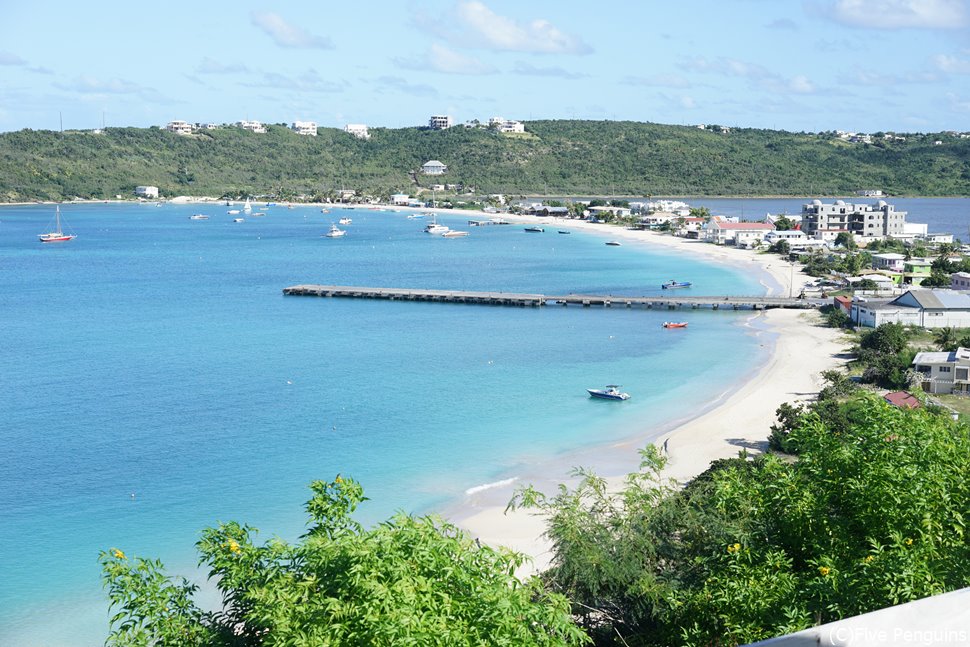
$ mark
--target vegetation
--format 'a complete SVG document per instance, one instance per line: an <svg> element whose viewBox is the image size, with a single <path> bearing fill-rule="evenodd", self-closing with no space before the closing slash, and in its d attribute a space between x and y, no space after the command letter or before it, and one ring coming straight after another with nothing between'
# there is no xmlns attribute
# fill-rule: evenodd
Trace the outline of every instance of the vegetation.
<svg viewBox="0 0 970 647"><path fill-rule="evenodd" d="M970 581L970 546L964 537L970 512L970 476L964 466L970 440L966 427L926 410L899 411L872 394L855 394L844 402L831 398L815 410L788 411L789 436L799 455L794 462L772 455L721 461L680 491L659 477L665 460L652 447L644 451L640 470L628 476L624 489L613 493L596 474L580 470L578 485L548 498L531 489L522 490L514 504L530 507L547 516L555 555L547 579L550 587L572 599L577 616L599 645L738 645L966 586Z"/></svg>
<svg viewBox="0 0 970 647"><path fill-rule="evenodd" d="M350 516L364 498L362 488L353 479L337 477L334 481L312 483L313 496L307 504L312 526L299 544L292 545L276 538L262 545L255 544L255 529L232 522L205 530L196 546L224 600L224 610L205 613L191 601L196 585L166 577L159 561L130 558L117 548L101 553L104 580L115 612L108 644L122 646L190 647L195 646L436 645L444 646L525 645L581 645L589 640L571 619L567 600L559 594L546 592L536 578L524 583L512 575L524 558L511 552L481 546L454 527L432 517L415 518L399 514L372 530L363 530Z"/></svg>
<svg viewBox="0 0 970 647"><path fill-rule="evenodd" d="M338 129L320 128L317 137L300 136L281 125L270 126L264 135L228 126L183 137L157 128L108 128L102 133L23 130L0 135L0 201L130 196L136 184L158 185L163 195L270 196L279 199L331 197L338 189L352 189L380 197L442 181L485 193L539 193L554 195L839 195L867 186L879 186L890 194L931 195L970 195L970 141L944 133L908 136L905 141L879 139L873 144L846 143L830 133L796 133L756 129L702 130L691 127L632 122L563 120L528 122L529 137L508 137L489 129L456 127L445 130L372 128L370 140L360 140ZM450 168L445 176L426 177L417 172L428 159L440 159Z"/></svg>

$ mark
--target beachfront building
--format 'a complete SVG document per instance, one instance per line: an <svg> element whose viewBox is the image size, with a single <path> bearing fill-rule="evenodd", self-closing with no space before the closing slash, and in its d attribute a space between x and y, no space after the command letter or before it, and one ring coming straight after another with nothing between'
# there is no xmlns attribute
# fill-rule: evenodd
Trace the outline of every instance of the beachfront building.
<svg viewBox="0 0 970 647"><path fill-rule="evenodd" d="M448 129L454 125L452 117L447 115L434 115L429 118L428 126L432 129L439 130Z"/></svg>
<svg viewBox="0 0 970 647"><path fill-rule="evenodd" d="M266 129L262 122L248 120L244 120L235 123L237 127L259 134L266 133Z"/></svg>
<svg viewBox="0 0 970 647"><path fill-rule="evenodd" d="M301 135L313 136L317 136L317 123L310 121L294 121L291 126L292 130Z"/></svg>
<svg viewBox="0 0 970 647"><path fill-rule="evenodd" d="M442 175L447 171L447 167L448 166L437 160L431 160L422 165L422 172L426 175Z"/></svg>
<svg viewBox="0 0 970 647"><path fill-rule="evenodd" d="M609 213L616 217L628 217L632 214L631 209L623 207L613 206L594 206L587 209L590 220L595 221L603 220Z"/></svg>
<svg viewBox="0 0 970 647"><path fill-rule="evenodd" d="M897 323L927 328L939 328L950 327L959 328L970 327L970 294L944 289L912 289L890 301L879 301L855 298L852 304L851 320L857 325L874 328L884 323Z"/></svg>
<svg viewBox="0 0 970 647"><path fill-rule="evenodd" d="M407 205L410 199L409 195L405 193L395 193L390 196L392 204L400 206Z"/></svg>
<svg viewBox="0 0 970 647"><path fill-rule="evenodd" d="M367 124L348 124L344 127L344 131L360 139L368 140L370 137Z"/></svg>
<svg viewBox="0 0 970 647"><path fill-rule="evenodd" d="M171 132L182 135L187 135L192 133L192 126L188 123L184 121L172 121L166 125L165 129Z"/></svg>
<svg viewBox="0 0 970 647"><path fill-rule="evenodd" d="M922 352L917 354L914 359L912 365L915 371L921 375L920 387L926 392L936 394L947 394L951 393L970 394L970 349L959 347L956 351L930 352Z"/></svg>
<svg viewBox="0 0 970 647"><path fill-rule="evenodd" d="M773 224L767 223L743 222L732 222L719 217L715 217L705 224L704 229L705 241L720 245L730 244L740 247L755 247L763 242L768 233L775 231Z"/></svg>
<svg viewBox="0 0 970 647"><path fill-rule="evenodd" d="M847 232L860 239L880 239L888 237L904 237L906 212L896 212L895 207L881 200L870 205L848 204L841 200L826 205L819 200L814 200L810 203L802 206L802 228L808 236L828 241L834 241L840 233Z"/></svg>
<svg viewBox="0 0 970 647"><path fill-rule="evenodd" d="M155 186L136 186L134 192L137 197L145 199L157 199L159 196L159 189Z"/></svg>

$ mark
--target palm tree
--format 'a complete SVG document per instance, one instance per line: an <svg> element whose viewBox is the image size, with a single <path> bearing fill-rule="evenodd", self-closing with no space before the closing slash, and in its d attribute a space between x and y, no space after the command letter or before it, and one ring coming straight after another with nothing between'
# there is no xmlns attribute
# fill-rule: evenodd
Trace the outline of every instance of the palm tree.
<svg viewBox="0 0 970 647"><path fill-rule="evenodd" d="M934 342L941 351L951 351L957 348L959 341L959 337L955 328L951 327L944 327L938 329L933 332L933 338Z"/></svg>

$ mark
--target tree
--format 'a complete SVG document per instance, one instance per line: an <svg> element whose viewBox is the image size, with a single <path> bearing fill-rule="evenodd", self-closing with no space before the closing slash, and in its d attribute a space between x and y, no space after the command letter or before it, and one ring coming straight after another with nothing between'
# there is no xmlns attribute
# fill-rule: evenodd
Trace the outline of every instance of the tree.
<svg viewBox="0 0 970 647"><path fill-rule="evenodd" d="M774 223L775 229L778 231L786 231L794 229L796 222L784 215L777 217Z"/></svg>
<svg viewBox="0 0 970 647"><path fill-rule="evenodd" d="M854 235L848 232L840 232L835 239L835 245L840 246L848 250L854 250L858 248Z"/></svg>
<svg viewBox="0 0 970 647"><path fill-rule="evenodd" d="M703 218L706 220L710 220L711 216L710 210L706 207L691 207L689 213L689 217L696 218Z"/></svg>
<svg viewBox="0 0 970 647"><path fill-rule="evenodd" d="M940 351L953 351L958 347L960 340L957 329L950 327L944 327L933 330L933 339L934 343Z"/></svg>
<svg viewBox="0 0 970 647"><path fill-rule="evenodd" d="M350 515L364 499L362 488L354 480L338 476L332 481L311 483L313 495L306 505L312 524L300 543L292 545L277 538L258 546L255 529L233 522L206 529L196 547L223 597L224 610L204 613L190 600L196 586L166 577L159 561L129 558L119 549L102 552L100 560L114 613L109 645L203 646L296 645L580 645L589 640L571 620L568 601L559 594L546 592L536 578L523 582L511 574L524 561L520 554L480 546L457 528L434 517L415 518L400 513L371 530L364 530Z"/></svg>
<svg viewBox="0 0 970 647"><path fill-rule="evenodd" d="M513 503L532 507L547 518L554 552L549 584L566 593L600 645L738 645L966 586L970 579L970 546L965 538L970 511L970 482L964 465L970 442L966 427L926 410L898 410L873 394L861 393L842 401L829 399L806 410L793 406L778 413L799 456L794 462L769 455L720 461L678 492L660 477L663 460L654 449L645 450L640 470L628 476L621 491L611 492L597 475L581 470L578 484L547 498L527 487Z"/></svg>

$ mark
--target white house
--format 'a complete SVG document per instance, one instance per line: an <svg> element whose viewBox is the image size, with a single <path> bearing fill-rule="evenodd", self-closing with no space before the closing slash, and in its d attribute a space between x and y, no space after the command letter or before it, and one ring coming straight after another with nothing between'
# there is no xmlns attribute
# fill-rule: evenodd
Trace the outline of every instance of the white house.
<svg viewBox="0 0 970 647"><path fill-rule="evenodd" d="M367 124L347 124L344 129L344 131L360 139L369 139L370 137Z"/></svg>
<svg viewBox="0 0 970 647"><path fill-rule="evenodd" d="M740 247L749 247L754 246L763 241L768 233L774 231L774 225L769 223L737 222L726 221L719 218L712 218L705 226L705 240L717 244L733 244Z"/></svg>
<svg viewBox="0 0 970 647"><path fill-rule="evenodd" d="M945 289L913 289L889 301L875 301L853 300L851 318L859 326L876 327L884 323L898 323L926 328L936 328L951 327L959 328L970 327L970 294Z"/></svg>
<svg viewBox="0 0 970 647"><path fill-rule="evenodd" d="M422 165L422 172L427 175L439 175L444 174L447 170L447 166L438 160L431 160Z"/></svg>
<svg viewBox="0 0 970 647"><path fill-rule="evenodd" d="M428 124L429 128L437 130L449 128L453 126L453 117L446 115L434 115L429 118Z"/></svg>
<svg viewBox="0 0 970 647"><path fill-rule="evenodd" d="M242 121L236 122L236 126L249 131L259 134L266 133L266 128L262 123L258 121L253 121L246 120Z"/></svg>
<svg viewBox="0 0 970 647"><path fill-rule="evenodd" d="M505 120L498 125L498 131L505 133L524 133L525 131L523 123L513 120Z"/></svg>
<svg viewBox="0 0 970 647"><path fill-rule="evenodd" d="M192 134L192 126L188 123L184 121L172 121L167 124L165 128L167 130L182 135Z"/></svg>
<svg viewBox="0 0 970 647"><path fill-rule="evenodd" d="M157 199L159 196L159 189L155 186L136 186L134 193L137 197L148 199Z"/></svg>
<svg viewBox="0 0 970 647"><path fill-rule="evenodd" d="M407 205L409 202L409 195L404 193L398 193L390 195L392 204L397 205Z"/></svg>
<svg viewBox="0 0 970 647"><path fill-rule="evenodd" d="M872 255L873 262L872 263L874 269L891 270L889 271L900 272L904 271L905 255L897 253L881 253Z"/></svg>
<svg viewBox="0 0 970 647"><path fill-rule="evenodd" d="M956 351L948 352L921 352L916 355L912 363L913 369L922 375L921 388L926 392L937 394L959 393L964 394L970 393L970 349L959 347Z"/></svg>
<svg viewBox="0 0 970 647"><path fill-rule="evenodd" d="M778 230L765 233L763 240L768 245L773 245L782 240L788 243L790 250L802 250L812 248L823 248L828 246L828 243L819 239L810 238L803 232L799 230Z"/></svg>
<svg viewBox="0 0 970 647"><path fill-rule="evenodd" d="M600 217L612 212L616 217L627 217L631 215L631 209L622 207L612 206L596 206L587 208L591 218L600 219Z"/></svg>
<svg viewBox="0 0 970 647"><path fill-rule="evenodd" d="M300 135L317 136L317 123L310 121L294 121L291 126L291 129Z"/></svg>
<svg viewBox="0 0 970 647"><path fill-rule="evenodd" d="M951 281L951 289L958 290L970 291L970 273L964 272L957 272L950 275Z"/></svg>

